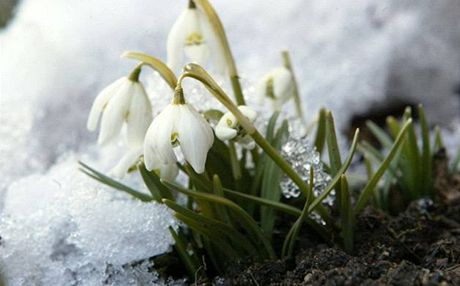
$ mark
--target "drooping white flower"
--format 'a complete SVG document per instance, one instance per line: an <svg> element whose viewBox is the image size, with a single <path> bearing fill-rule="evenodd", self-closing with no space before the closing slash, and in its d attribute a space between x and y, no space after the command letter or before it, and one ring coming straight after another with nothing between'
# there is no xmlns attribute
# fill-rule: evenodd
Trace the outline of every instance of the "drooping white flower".
<svg viewBox="0 0 460 286"><path fill-rule="evenodd" d="M270 71L270 72L263 76L262 80L259 83L257 88L259 96L260 101L267 99L272 103L273 109L279 111L286 102L293 96L294 90L294 86L293 75L287 68L283 67L279 67Z"/></svg>
<svg viewBox="0 0 460 286"><path fill-rule="evenodd" d="M233 140L237 142L247 149L252 149L255 147L255 143L249 135L245 131L239 123L237 119L231 112L226 112L220 119L215 128L215 132L217 137L222 141L229 140ZM251 108L247 106L242 105L237 107L241 112L250 122L254 122L257 116L256 111Z"/></svg>
<svg viewBox="0 0 460 286"><path fill-rule="evenodd" d="M87 127L90 131L94 131L97 127L100 118L102 113L101 125L98 142L101 145L108 143L118 136L124 123L127 125L127 143L130 148L136 148L143 145L144 137L147 129L152 120L152 110L150 101L142 84L138 81L132 80L126 77L122 77L111 84L99 93L92 106L87 123Z"/></svg>
<svg viewBox="0 0 460 286"><path fill-rule="evenodd" d="M212 129L207 121L192 106L186 103L171 103L154 119L147 131L144 146L144 161L148 170L159 168L158 163L168 165L175 164L177 160L173 147L179 146L183 154L185 159L197 173L203 173L205 169L205 165L207 154L213 143L214 139Z"/></svg>
<svg viewBox="0 0 460 286"><path fill-rule="evenodd" d="M167 43L167 64L173 71L177 71L184 62L184 55L187 60L187 63L192 62L204 66L211 57L216 70L220 73L223 73L225 68L225 59L223 50L205 14L191 2L191 5L178 17L171 30L168 36Z"/></svg>

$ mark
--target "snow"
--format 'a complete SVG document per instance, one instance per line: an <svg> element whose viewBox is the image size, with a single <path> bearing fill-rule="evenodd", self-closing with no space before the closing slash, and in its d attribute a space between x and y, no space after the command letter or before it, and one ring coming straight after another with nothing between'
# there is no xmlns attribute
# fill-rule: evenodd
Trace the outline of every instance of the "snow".
<svg viewBox="0 0 460 286"><path fill-rule="evenodd" d="M142 260L168 251L173 241L167 227L177 225L166 206L155 203L144 203L104 187L78 171L75 155L69 155L42 175L30 175L19 180L10 185L0 223L2 242L1 262L2 276L12 285L101 285L103 281L109 277L107 270L109 266L116 269L133 262Z"/></svg>
<svg viewBox="0 0 460 286"><path fill-rule="evenodd" d="M124 148L120 144L101 151L95 146L96 136L85 129L86 120L92 101L98 92L115 79L127 74L136 63L118 57L125 50L144 51L165 59L165 43L168 30L186 5L186 1L117 0L109 1L23 0L18 8L16 16L7 28L0 32L0 217L0 260L3 277L12 285L100 285L107 276L107 265L111 264L113 285L135 283L145 264L135 269L122 265L168 251L172 242L166 226L176 224L163 206L134 201L85 177L77 170L76 161L90 162L100 170L109 170ZM213 0L227 31L249 103L256 105L254 85L267 71L281 64L280 51L286 48L290 49L308 121L313 120L319 108L324 106L333 109L339 129L344 129L352 116L396 100L411 103L424 102L429 118L442 125L450 151L458 147L460 114L459 99L455 92L460 83L460 2L456 0L435 1L429 0L349 0L233 1ZM149 72L142 77L147 83L155 114L169 101L171 92L159 77ZM201 108L221 106L214 101L208 101L203 89L187 82L186 90L190 90L190 100ZM256 106L261 113L267 115L266 107ZM147 279L157 281L154 273L149 273ZM133 185L137 178L129 177L127 181ZM222 78L218 78L228 90L229 86Z"/></svg>

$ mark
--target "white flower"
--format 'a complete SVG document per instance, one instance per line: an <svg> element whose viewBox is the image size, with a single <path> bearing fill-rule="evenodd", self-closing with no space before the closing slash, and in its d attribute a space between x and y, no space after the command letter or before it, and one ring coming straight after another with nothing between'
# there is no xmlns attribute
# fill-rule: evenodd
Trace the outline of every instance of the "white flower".
<svg viewBox="0 0 460 286"><path fill-rule="evenodd" d="M127 124L127 143L130 148L135 148L143 145L145 133L152 120L152 110L150 101L143 86L140 82L131 80L126 77L122 77L102 90L96 98L92 106L87 123L87 127L90 131L94 131L97 127L100 116L102 112L102 117L98 143L103 145L113 140L119 134L124 122Z"/></svg>
<svg viewBox="0 0 460 286"><path fill-rule="evenodd" d="M192 62L204 66L211 56L216 69L221 74L225 69L225 59L223 51L205 14L197 7L192 3L177 19L172 28L168 36L167 43L167 61L168 65L173 71L177 71L183 62L184 54L188 62Z"/></svg>
<svg viewBox="0 0 460 286"><path fill-rule="evenodd" d="M203 173L205 169L205 165L207 154L213 143L214 139L212 129L207 121L190 105L185 103L181 104L171 103L154 119L147 132L144 145L144 161L148 170L159 168L158 163L167 164L174 164L177 160L173 148L179 145L185 159L197 173Z"/></svg>
<svg viewBox="0 0 460 286"><path fill-rule="evenodd" d="M128 150L128 151L121 159L117 164L116 166L112 168L109 172L109 174L117 178L123 178L125 174L126 174L130 167L137 163L137 162L142 154L143 148L141 147L136 147L138 148L133 148Z"/></svg>
<svg viewBox="0 0 460 286"><path fill-rule="evenodd" d="M239 123L235 116L230 112L228 112L222 116L215 128L216 135L219 139L223 141L228 140L233 140L241 144L248 149L252 149L255 147L255 143L249 135L245 131ZM241 112L251 123L255 121L257 115L256 111L251 108L247 106L242 105L237 107Z"/></svg>
<svg viewBox="0 0 460 286"><path fill-rule="evenodd" d="M274 110L281 110L282 106L293 96L294 90L294 86L293 77L291 73L287 68L283 67L278 67L266 74L258 85L258 92L260 100L268 98L271 102Z"/></svg>

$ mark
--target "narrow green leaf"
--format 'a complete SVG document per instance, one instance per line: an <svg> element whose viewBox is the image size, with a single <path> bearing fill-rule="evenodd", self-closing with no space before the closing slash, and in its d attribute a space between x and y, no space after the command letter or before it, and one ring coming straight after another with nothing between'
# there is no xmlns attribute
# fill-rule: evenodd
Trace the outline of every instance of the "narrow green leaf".
<svg viewBox="0 0 460 286"><path fill-rule="evenodd" d="M354 138L353 139L352 144L349 150L348 155L343 164L338 171L324 191L324 192L311 203L308 209L308 213L311 213L322 202L334 188L339 181L340 181L341 175L345 173L351 163L352 160L357 147L357 145L359 134L359 130L358 128L355 132Z"/></svg>
<svg viewBox="0 0 460 286"><path fill-rule="evenodd" d="M273 160L269 160L265 165L263 173L264 175L262 179L261 191L260 196L263 198L273 201L280 201L281 191L279 183L283 174L281 169L279 167ZM269 238L271 237L275 222L275 212L270 208L262 207L261 210L260 220L262 228ZM288 124L285 120L277 131L275 136L270 143L275 149L279 150L283 141L288 135Z"/></svg>
<svg viewBox="0 0 460 286"><path fill-rule="evenodd" d="M432 151L432 155L434 154L445 147L442 137L441 131L439 127L440 126L435 126L435 134L433 146L434 146Z"/></svg>
<svg viewBox="0 0 460 286"><path fill-rule="evenodd" d="M424 191L424 195L431 194L433 190L432 171L432 156L430 142L429 126L426 117L424 109L422 105L419 105L418 109L421 128L422 140L422 146L421 167L421 171L422 187Z"/></svg>
<svg viewBox="0 0 460 286"><path fill-rule="evenodd" d="M167 188L161 183L160 179L156 173L155 172L151 172L146 169L144 163L140 163L138 167L144 182L146 186L152 195L154 199L158 202L161 202L162 199L165 198L173 200L173 197L171 193L168 188Z"/></svg>
<svg viewBox="0 0 460 286"><path fill-rule="evenodd" d="M350 254L353 252L353 226L354 222L353 213L353 209L351 203L351 199L349 191L349 187L346 175L342 175L341 180L342 202L340 210L341 227L342 229L343 244L346 252Z"/></svg>
<svg viewBox="0 0 460 286"><path fill-rule="evenodd" d="M231 226L228 225L216 219L202 215L181 206L171 200L163 199L163 201L166 205L177 213L179 213L188 218L195 221L200 224L204 227L209 228L209 233L219 232L219 236L220 235L226 238L234 247L238 248L239 251L243 250L248 254L255 254L254 247L246 237L244 236Z"/></svg>
<svg viewBox="0 0 460 286"><path fill-rule="evenodd" d="M460 145L457 151L456 155L449 168L450 174L453 174L459 171L460 171Z"/></svg>
<svg viewBox="0 0 460 286"><path fill-rule="evenodd" d="M385 159L379 167L372 178L369 181L361 193L356 204L354 212L355 217L366 205L369 198L372 194L378 182L382 176L389 166L391 162L395 156L398 152L399 147L405 142L404 140L408 129L412 124L412 119L409 119L404 125L396 139L393 145Z"/></svg>
<svg viewBox="0 0 460 286"><path fill-rule="evenodd" d="M175 190L197 199L202 199L209 202L222 205L227 207L238 217L242 227L244 227L255 244L262 243L267 255L271 258L275 258L276 256L272 248L270 243L266 237L262 230L257 224L252 217L247 214L243 209L233 202L225 198L211 194L198 192L194 192L183 188L173 183L164 181L165 185L172 190Z"/></svg>
<svg viewBox="0 0 460 286"><path fill-rule="evenodd" d="M319 113L318 120L317 128L315 138L314 144L317 150L321 155L323 151L326 138L326 116L327 112L325 108L321 108Z"/></svg>
<svg viewBox="0 0 460 286"><path fill-rule="evenodd" d="M87 175L96 180L102 183L111 187L129 194L134 197L142 201L147 202L151 201L154 199L148 195L135 190L97 171L84 163L80 161L79 163L81 167L80 170Z"/></svg>
<svg viewBox="0 0 460 286"><path fill-rule="evenodd" d="M331 176L335 176L339 170L342 164L341 159L340 151L338 146L336 133L335 128L334 120L331 112L327 112L326 117L326 139L329 157Z"/></svg>
<svg viewBox="0 0 460 286"><path fill-rule="evenodd" d="M366 125L371 132L378 141L383 148L391 148L393 140L387 134L383 129L373 122L369 120L367 122L366 120Z"/></svg>
<svg viewBox="0 0 460 286"><path fill-rule="evenodd" d="M199 267L198 265L194 263L193 259L190 256L187 250L187 243L181 239L181 238L172 227L169 227L169 230L175 242L175 243L174 247L177 252L179 255L188 273L189 277L194 277L198 271Z"/></svg>

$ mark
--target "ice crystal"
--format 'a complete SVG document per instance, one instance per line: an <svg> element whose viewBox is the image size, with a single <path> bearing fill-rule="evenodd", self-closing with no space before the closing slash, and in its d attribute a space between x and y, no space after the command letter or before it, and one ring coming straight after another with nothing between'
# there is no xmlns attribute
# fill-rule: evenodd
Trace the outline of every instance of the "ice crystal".
<svg viewBox="0 0 460 286"><path fill-rule="evenodd" d="M293 168L301 177L306 182L308 182L310 177L310 169L313 169L314 173L314 194L317 196L323 191L331 179L329 175L324 171L322 163L320 159L320 155L307 139L305 135L301 137L290 137L286 143L282 147L282 156L290 163ZM281 182L281 188L283 195L287 198L298 198L301 192L297 186L288 176L284 175ZM331 205L333 201L333 193L324 200L325 204Z"/></svg>

